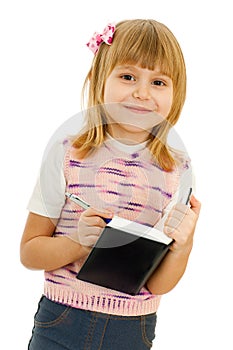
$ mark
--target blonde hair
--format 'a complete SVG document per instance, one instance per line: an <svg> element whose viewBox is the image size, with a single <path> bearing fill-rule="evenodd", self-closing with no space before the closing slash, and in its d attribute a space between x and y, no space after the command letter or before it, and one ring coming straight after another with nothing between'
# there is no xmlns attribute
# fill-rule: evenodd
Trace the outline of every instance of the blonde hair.
<svg viewBox="0 0 233 350"><path fill-rule="evenodd" d="M162 73L170 77L173 83L173 102L167 119L154 128L151 133L148 143L148 147L159 165L166 171L171 171L176 163L167 144L167 136L171 127L175 125L180 115L185 100L186 92L186 71L185 64L182 52L178 42L173 34L165 25L154 20L138 19L120 21L116 26L112 46L102 43L92 62L92 66L86 78L83 88L83 96L87 91L87 118L86 131L82 135L78 135L74 142L74 146L85 156L91 149L101 146L106 137L107 125L104 119L101 107L104 103L104 92L106 80L112 71L117 65L128 64L136 64L143 68L153 70L158 66ZM100 107L95 109L94 106Z"/></svg>

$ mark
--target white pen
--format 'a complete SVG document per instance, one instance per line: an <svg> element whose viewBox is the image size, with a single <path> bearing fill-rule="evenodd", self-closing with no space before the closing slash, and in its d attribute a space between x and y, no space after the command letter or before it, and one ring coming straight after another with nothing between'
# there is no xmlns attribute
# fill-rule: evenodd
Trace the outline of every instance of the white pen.
<svg viewBox="0 0 233 350"><path fill-rule="evenodd" d="M87 209L90 207L90 204L89 204L79 197L77 195L69 193L70 192L66 192L65 194L67 198L68 198L75 203L81 207L86 210ZM102 219L107 223L108 223L113 219L104 218Z"/></svg>
<svg viewBox="0 0 233 350"><path fill-rule="evenodd" d="M72 194L68 192L65 193L66 197L67 197L75 203L81 207L86 210L87 209L91 206L83 200L81 198L74 194Z"/></svg>

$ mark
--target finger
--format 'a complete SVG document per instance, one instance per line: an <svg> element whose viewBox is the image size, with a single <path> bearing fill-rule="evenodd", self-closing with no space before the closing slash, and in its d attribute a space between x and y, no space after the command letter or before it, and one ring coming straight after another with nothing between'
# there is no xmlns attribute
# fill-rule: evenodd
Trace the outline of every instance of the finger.
<svg viewBox="0 0 233 350"><path fill-rule="evenodd" d="M165 234L169 236L170 237L172 237L172 235L174 232L175 231L174 228L167 225L165 227L164 225L164 230L163 230Z"/></svg>
<svg viewBox="0 0 233 350"><path fill-rule="evenodd" d="M106 225L107 224L104 218L99 216L87 216L89 217L85 217L79 222L83 222L87 227L95 227L104 228Z"/></svg>
<svg viewBox="0 0 233 350"><path fill-rule="evenodd" d="M165 225L168 226L175 228L179 225L180 225L181 221L180 218L178 218L171 216L172 217L168 218Z"/></svg>
<svg viewBox="0 0 233 350"><path fill-rule="evenodd" d="M199 215L201 209L201 205L200 201L198 201L194 195L192 195L190 201L190 207L193 211L195 214Z"/></svg>
<svg viewBox="0 0 233 350"><path fill-rule="evenodd" d="M79 240L80 244L87 246L93 245L96 242L100 235L102 231L102 229L98 227L92 227L87 229L89 230L84 232L86 233L84 235L79 233Z"/></svg>
<svg viewBox="0 0 233 350"><path fill-rule="evenodd" d="M178 203L172 208L171 212L176 211L178 213L180 213L184 215L188 213L188 211L189 207L186 205L182 203Z"/></svg>
<svg viewBox="0 0 233 350"><path fill-rule="evenodd" d="M177 219L173 217L172 217L168 219L164 226L169 232L174 231L180 224L180 220Z"/></svg>
<svg viewBox="0 0 233 350"><path fill-rule="evenodd" d="M87 218L88 217L95 217L106 218L111 219L113 216L113 212L112 212L108 210L99 210L91 207L87 209L83 214L83 216Z"/></svg>
<svg viewBox="0 0 233 350"><path fill-rule="evenodd" d="M168 220L170 218L174 218L180 221L181 222L188 213L189 209L186 205L182 205L181 203L181 205L177 204L170 212L168 216Z"/></svg>
<svg viewBox="0 0 233 350"><path fill-rule="evenodd" d="M94 246L97 241L99 237L98 235L91 235L87 237L84 238L82 242L79 242L84 246L90 247Z"/></svg>
<svg viewBox="0 0 233 350"><path fill-rule="evenodd" d="M98 211L97 215L104 219L112 219L114 214L112 211L108 210L98 210Z"/></svg>
<svg viewBox="0 0 233 350"><path fill-rule="evenodd" d="M92 235L100 236L100 235L102 232L103 228L95 226L86 226L84 229L83 227L81 233L79 233L79 236L84 238L87 237L91 236Z"/></svg>

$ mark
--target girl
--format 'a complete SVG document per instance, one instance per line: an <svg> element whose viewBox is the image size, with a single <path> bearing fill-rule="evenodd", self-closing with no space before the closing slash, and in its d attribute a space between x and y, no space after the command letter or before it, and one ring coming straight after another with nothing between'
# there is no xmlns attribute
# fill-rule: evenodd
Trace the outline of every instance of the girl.
<svg viewBox="0 0 233 350"><path fill-rule="evenodd" d="M194 233L200 209L200 202L192 195L189 206L177 202L178 195L183 191L182 177L191 169L187 155L172 149L167 145L167 136L170 129L178 121L185 98L186 76L183 55L175 37L167 27L153 20L126 20L114 25L108 25L102 34L95 33L88 45L95 55L84 85L84 91L88 91L88 106L85 129L71 140L67 140L52 147L41 169L40 179L35 188L29 203L29 213L21 243L21 261L28 268L45 270L45 280L44 293L40 301L29 346L30 350L91 349L104 349L108 350L131 349L137 350L150 349L155 335L156 315L161 295L170 291L180 280L185 270L192 247ZM169 252L137 296L133 296L82 281L75 277L106 224L105 220L112 218L114 214L150 226L159 225L163 216L164 232L175 240ZM74 193L90 204L89 208L84 210L65 198L65 191Z"/></svg>

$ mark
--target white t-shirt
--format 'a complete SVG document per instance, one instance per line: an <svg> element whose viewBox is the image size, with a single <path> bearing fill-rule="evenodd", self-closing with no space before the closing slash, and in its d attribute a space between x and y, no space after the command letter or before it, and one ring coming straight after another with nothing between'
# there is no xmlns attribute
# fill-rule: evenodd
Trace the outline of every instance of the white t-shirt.
<svg viewBox="0 0 233 350"><path fill-rule="evenodd" d="M39 175L35 186L27 207L29 211L39 215L54 218L59 218L63 206L65 202L66 181L64 174L64 159L66 150L66 146L62 142L58 142L54 144L46 154L43 159ZM138 151L146 147L146 142L134 145L126 145L114 139L108 134L108 142L111 142L114 146L120 150L130 154Z"/></svg>
<svg viewBox="0 0 233 350"><path fill-rule="evenodd" d="M27 207L30 212L47 217L55 218L59 218L60 214L65 202L66 182L64 174L64 160L66 148L62 141L57 141L46 154L43 159L39 175ZM108 140L113 146L121 151L131 154L140 150L146 147L146 142L134 145L126 145L114 139L108 134ZM187 191L182 191L180 187L165 210L164 217L178 201L185 202L187 194ZM192 171L185 171L185 178L181 180L180 186L185 188L194 187L194 179Z"/></svg>

